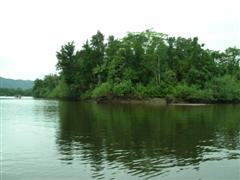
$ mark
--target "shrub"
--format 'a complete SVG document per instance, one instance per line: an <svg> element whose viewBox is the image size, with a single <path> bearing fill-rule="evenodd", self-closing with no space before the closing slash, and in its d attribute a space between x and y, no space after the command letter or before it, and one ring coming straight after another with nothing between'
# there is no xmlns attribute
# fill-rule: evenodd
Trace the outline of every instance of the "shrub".
<svg viewBox="0 0 240 180"><path fill-rule="evenodd" d="M139 84L138 83L134 89L134 95L140 98L142 97L146 97L148 95L146 86L145 86L140 83Z"/></svg>
<svg viewBox="0 0 240 180"><path fill-rule="evenodd" d="M211 82L207 84L208 88L211 88L213 92L213 95L216 100L221 102L240 101L240 81L239 81L234 77L229 75L225 75L225 76L214 78Z"/></svg>
<svg viewBox="0 0 240 180"><path fill-rule="evenodd" d="M47 94L48 99L49 98L66 98L70 96L70 91L68 87L63 79L61 79L56 87L51 91Z"/></svg>
<svg viewBox="0 0 240 180"><path fill-rule="evenodd" d="M111 85L107 82L101 84L100 85L95 87L96 88L92 91L92 95L90 95L94 98L106 96L110 94L111 92Z"/></svg>
<svg viewBox="0 0 240 180"><path fill-rule="evenodd" d="M178 84L175 88L174 92L174 96L190 102L210 102L214 100L213 98L213 94L211 90L209 89L202 90L198 88L195 86L189 86L185 84Z"/></svg>
<svg viewBox="0 0 240 180"><path fill-rule="evenodd" d="M123 80L123 81L117 84L114 84L113 89L113 94L116 96L122 96L131 94L133 91L133 86L131 81L129 80Z"/></svg>
<svg viewBox="0 0 240 180"><path fill-rule="evenodd" d="M144 85L140 83L135 86L134 91L134 95L138 97L164 97L169 94L171 94L172 90L172 88L164 83L163 81L161 85L160 83L160 86L156 86L155 84L151 83L146 86L144 86Z"/></svg>
<svg viewBox="0 0 240 180"><path fill-rule="evenodd" d="M146 87L146 93L148 97L154 97L161 96L162 92L162 91L161 87L159 87L153 84L148 84Z"/></svg>

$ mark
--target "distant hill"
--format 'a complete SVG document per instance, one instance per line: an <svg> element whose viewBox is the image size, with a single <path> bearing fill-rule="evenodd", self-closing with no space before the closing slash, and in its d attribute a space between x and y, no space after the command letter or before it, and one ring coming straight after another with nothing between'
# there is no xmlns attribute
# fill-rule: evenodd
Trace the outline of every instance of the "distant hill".
<svg viewBox="0 0 240 180"><path fill-rule="evenodd" d="M0 78L0 88L8 88L15 89L19 88L24 89L29 89L33 87L33 84L34 82L30 80L19 80L9 79L1 77Z"/></svg>

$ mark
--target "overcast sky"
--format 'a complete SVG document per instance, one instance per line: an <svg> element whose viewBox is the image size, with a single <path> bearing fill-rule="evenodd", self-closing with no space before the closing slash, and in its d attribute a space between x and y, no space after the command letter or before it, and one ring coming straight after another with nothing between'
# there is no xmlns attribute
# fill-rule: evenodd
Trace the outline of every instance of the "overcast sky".
<svg viewBox="0 0 240 180"><path fill-rule="evenodd" d="M205 43L207 48L215 50L223 50L230 46L236 46L240 48L240 0L0 0L0 76L16 79L29 79L42 78L44 75L55 72L56 57L56 53L66 42L74 40L78 47L99 30L106 35L114 35L118 37L122 37L129 31L142 31L151 28L156 31L165 33L174 36L192 37L198 36L201 43Z"/></svg>

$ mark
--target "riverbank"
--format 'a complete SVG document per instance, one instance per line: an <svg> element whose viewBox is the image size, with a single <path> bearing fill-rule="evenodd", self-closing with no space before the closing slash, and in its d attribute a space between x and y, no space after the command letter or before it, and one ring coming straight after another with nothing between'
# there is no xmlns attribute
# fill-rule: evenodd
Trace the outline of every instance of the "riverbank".
<svg viewBox="0 0 240 180"><path fill-rule="evenodd" d="M40 98L43 99L51 99L67 101L76 101L92 103L101 104L133 104L131 105L138 104L149 105L160 106L164 106L168 105L173 106L202 106L212 104L240 104L240 101L234 101L214 100L198 100L196 99L192 100L188 100L180 98L172 97L148 97L142 98L138 97L126 96L119 97L115 96L101 96L94 98L90 97L80 98L71 98L67 97L63 98L56 97L52 98Z"/></svg>
<svg viewBox="0 0 240 180"><path fill-rule="evenodd" d="M160 97L162 98L156 97L140 98L132 97L128 97L105 97L91 98L86 101L93 101L97 103L98 104L140 104L152 105L161 106L167 105L176 106L202 106L212 104L240 104L240 101L233 101L215 100L207 101L199 100L193 99L195 100L186 100L181 98L171 97Z"/></svg>
<svg viewBox="0 0 240 180"><path fill-rule="evenodd" d="M94 101L99 104L137 104L141 104L159 106L164 106L168 105L175 106L179 105L180 106L201 106L209 104L213 104L211 103L193 102L188 102L181 99L174 98L168 99L170 98L160 98L156 97L152 98L146 98L138 99L140 98L122 97L116 97L112 98L100 97L101 98L91 99Z"/></svg>
<svg viewBox="0 0 240 180"><path fill-rule="evenodd" d="M112 103L116 104L114 103L127 104L141 104L158 105L167 105L167 101L166 98L147 98L141 99L126 97L122 97L108 98L100 97L102 98L96 98L95 101L99 104L110 103Z"/></svg>

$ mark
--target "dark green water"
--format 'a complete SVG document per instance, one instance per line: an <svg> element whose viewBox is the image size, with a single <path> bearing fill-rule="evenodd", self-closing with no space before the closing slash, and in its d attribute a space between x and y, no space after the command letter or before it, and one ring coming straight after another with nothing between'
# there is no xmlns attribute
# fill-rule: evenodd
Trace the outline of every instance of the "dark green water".
<svg viewBox="0 0 240 180"><path fill-rule="evenodd" d="M110 179L155 179L160 180L185 179L194 179L198 180L213 179L240 180L240 105L213 105L193 107L179 106L170 106L162 107L127 105L99 105L87 103L67 102L48 100L24 99L0 99L1 127L1 180L17 179L24 180L47 180Z"/></svg>

